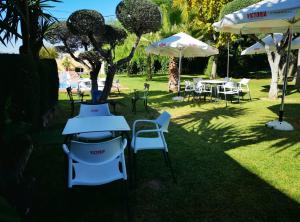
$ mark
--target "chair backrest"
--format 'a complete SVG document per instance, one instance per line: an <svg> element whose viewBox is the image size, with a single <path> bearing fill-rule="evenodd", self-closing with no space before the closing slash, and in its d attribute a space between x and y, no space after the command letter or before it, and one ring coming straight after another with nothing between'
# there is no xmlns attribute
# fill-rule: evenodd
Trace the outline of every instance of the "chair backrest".
<svg viewBox="0 0 300 222"><path fill-rule="evenodd" d="M171 115L167 112L165 111L155 120L158 125L160 126L160 130L161 128L163 132L168 132L168 128L170 121Z"/></svg>
<svg viewBox="0 0 300 222"><path fill-rule="evenodd" d="M186 80L184 81L185 83L185 89L193 89L194 85L191 81Z"/></svg>
<svg viewBox="0 0 300 222"><path fill-rule="evenodd" d="M237 87L237 84L234 82L227 82L224 84L224 88L233 88Z"/></svg>
<svg viewBox="0 0 300 222"><path fill-rule="evenodd" d="M244 85L248 85L248 84L250 80L251 79L244 78L240 80L240 84Z"/></svg>
<svg viewBox="0 0 300 222"><path fill-rule="evenodd" d="M81 104L80 106L79 117L94 116L108 116L112 115L110 111L108 103L103 103L105 104L95 104L97 105L89 104Z"/></svg>
<svg viewBox="0 0 300 222"><path fill-rule="evenodd" d="M103 142L93 143L87 143L75 141L71 141L70 148L70 154L72 159L76 161L84 163L94 165L92 164L96 165L108 162L114 159L120 155L123 151L122 146L123 148L122 137L118 137L111 140Z"/></svg>
<svg viewBox="0 0 300 222"><path fill-rule="evenodd" d="M150 85L151 84L145 83L144 84L144 89L145 91L149 91Z"/></svg>
<svg viewBox="0 0 300 222"><path fill-rule="evenodd" d="M232 80L232 78L230 77L224 77L224 81L227 81L228 82Z"/></svg>
<svg viewBox="0 0 300 222"><path fill-rule="evenodd" d="M199 81L196 83L195 90L198 91L202 91L204 85L203 84L201 81Z"/></svg>
<svg viewBox="0 0 300 222"><path fill-rule="evenodd" d="M67 87L66 90L68 94L68 96L70 100L70 101L74 101L72 91L72 87L70 86L71 87Z"/></svg>
<svg viewBox="0 0 300 222"><path fill-rule="evenodd" d="M193 78L194 85L195 84L196 84L200 81L204 79L201 78Z"/></svg>

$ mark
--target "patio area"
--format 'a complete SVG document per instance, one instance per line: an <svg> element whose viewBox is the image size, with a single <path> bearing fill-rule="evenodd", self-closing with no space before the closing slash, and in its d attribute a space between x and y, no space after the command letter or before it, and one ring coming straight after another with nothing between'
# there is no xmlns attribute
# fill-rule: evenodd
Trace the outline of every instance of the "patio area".
<svg viewBox="0 0 300 222"><path fill-rule="evenodd" d="M129 198L131 215L134 221L297 221L300 216L300 160L300 140L299 136L300 124L298 117L300 109L300 95L292 87L288 87L285 109L287 121L293 124L295 130L288 132L273 130L265 127L265 123L276 118L280 100L273 101L266 98L270 79L252 79L250 84L252 101L248 101L247 97L239 103L229 103L226 108L224 100L216 102L192 101L172 101L173 94L167 92L167 76L155 76L152 81L146 82L151 84L148 101L148 113L144 108L142 103L138 103L136 114L131 111L131 97L134 89L143 89L144 77L127 78L127 76L117 75L121 82L129 90L122 90L121 94L113 93L110 98L118 101L115 115L123 115L131 127L135 119L154 119L163 111L167 111L172 115L169 132L166 136L171 159L178 182L174 183L168 169L165 165L161 152L141 152L138 156L138 177L136 189L131 189ZM78 187L68 190L66 184L66 158L61 148L64 138L61 133L68 118L70 106L66 93L60 93L56 115L48 128L36 135L37 147L33 153L26 173L36 178L36 188L33 193L33 207L28 219L34 221L127 221L125 208L120 198L121 186L117 181L103 186L89 187ZM193 76L183 75L181 80L192 80Z"/></svg>

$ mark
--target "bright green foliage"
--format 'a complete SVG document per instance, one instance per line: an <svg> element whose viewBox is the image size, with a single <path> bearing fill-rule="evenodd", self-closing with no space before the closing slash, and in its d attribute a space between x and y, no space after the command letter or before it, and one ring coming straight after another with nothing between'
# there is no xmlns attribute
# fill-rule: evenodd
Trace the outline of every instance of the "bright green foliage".
<svg viewBox="0 0 300 222"><path fill-rule="evenodd" d="M184 22L188 25L188 29L191 34L205 41L209 40L213 40L213 36L214 32L212 25L217 19L220 11L223 6L231 0L173 0L173 7L178 8L183 12L181 12Z"/></svg>
<svg viewBox="0 0 300 222"><path fill-rule="evenodd" d="M118 19L124 27L126 29L130 32L135 33L138 37L146 33L158 31L161 26L161 14L158 7L155 6L155 4L147 0L122 0L118 5L116 9L116 15Z"/></svg>
<svg viewBox="0 0 300 222"><path fill-rule="evenodd" d="M88 35L92 34L96 35L100 35L104 33L104 19L102 15L96 11L94 10L80 10L73 12L69 17L67 21L67 25L70 31L75 35Z"/></svg>
<svg viewBox="0 0 300 222"><path fill-rule="evenodd" d="M62 64L67 71L71 66L72 64L68 57L65 57L63 61L62 60Z"/></svg>
<svg viewBox="0 0 300 222"><path fill-rule="evenodd" d="M56 49L53 47L49 48L42 48L39 53L40 58L56 59L58 57L58 53Z"/></svg>
<svg viewBox="0 0 300 222"><path fill-rule="evenodd" d="M225 5L224 6L221 11L219 15L219 20L220 20L227 14L228 14L232 13L241 9L249 6L256 3L260 2L262 0L233 0L233 1Z"/></svg>

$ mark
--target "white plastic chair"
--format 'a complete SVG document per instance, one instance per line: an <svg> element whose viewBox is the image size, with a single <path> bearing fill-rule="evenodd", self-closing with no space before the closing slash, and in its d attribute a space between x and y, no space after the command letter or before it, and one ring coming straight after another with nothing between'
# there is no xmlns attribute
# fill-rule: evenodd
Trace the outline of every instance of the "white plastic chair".
<svg viewBox="0 0 300 222"><path fill-rule="evenodd" d="M65 144L63 144L63 149L66 154L68 158L68 187L71 188L75 185L100 185L104 184L109 183L116 180L123 179L125 182L127 179L126 166L125 162L124 151L127 145L127 140L120 137L118 137L109 141L94 143L86 143L75 141L71 141L69 147Z"/></svg>
<svg viewBox="0 0 300 222"><path fill-rule="evenodd" d="M185 80L184 83L185 81L185 90L184 88L185 93L185 97L188 96L188 101L189 99L192 93L193 94L195 90L195 84L194 86L193 82Z"/></svg>
<svg viewBox="0 0 300 222"><path fill-rule="evenodd" d="M212 96L213 92L212 85L207 83L202 83L202 94L204 94L204 101L207 94L208 95L210 96L210 101L212 101Z"/></svg>
<svg viewBox="0 0 300 222"><path fill-rule="evenodd" d="M238 103L240 101L239 96L239 90L238 85L234 82L228 82L223 85L218 85L217 88L217 93L220 98L221 93L222 94L224 95L224 98L226 102L226 108L227 106L227 99L229 95L232 103L233 96L237 95L238 99Z"/></svg>
<svg viewBox="0 0 300 222"><path fill-rule="evenodd" d="M232 80L232 78L230 77L224 77L224 81L229 82L233 81Z"/></svg>
<svg viewBox="0 0 300 222"><path fill-rule="evenodd" d="M110 111L108 103L103 103L105 104L98 104L94 105L90 104L81 104L80 107L79 113L77 117L80 118L80 117L97 116L110 116L112 115ZM81 133L77 134L77 138L81 140L99 140L112 137L114 136L113 132L103 131L104 132L93 132Z"/></svg>
<svg viewBox="0 0 300 222"><path fill-rule="evenodd" d="M136 120L133 124L132 138L131 147L133 150L134 155L134 159L135 179L136 177L136 154L138 151L145 150L161 150L163 153L166 163L170 168L173 179L176 181L175 175L172 167L170 159L168 153L168 149L164 134L168 132L168 128L170 121L171 116L168 112L164 111L158 118L154 120ZM137 130L137 125L141 123L150 123L154 125L154 129ZM152 133L153 135L153 133L157 135L156 137L148 137L144 135L148 135Z"/></svg>
<svg viewBox="0 0 300 222"><path fill-rule="evenodd" d="M244 78L243 79L242 78L238 84L239 90L243 98L243 93L248 93L249 95L249 100L252 100L250 92L249 83L250 79Z"/></svg>
<svg viewBox="0 0 300 222"><path fill-rule="evenodd" d="M201 95L203 95L203 88L204 86L202 82L200 81L198 81L195 86L194 95L194 97L198 96L200 102L201 98Z"/></svg>

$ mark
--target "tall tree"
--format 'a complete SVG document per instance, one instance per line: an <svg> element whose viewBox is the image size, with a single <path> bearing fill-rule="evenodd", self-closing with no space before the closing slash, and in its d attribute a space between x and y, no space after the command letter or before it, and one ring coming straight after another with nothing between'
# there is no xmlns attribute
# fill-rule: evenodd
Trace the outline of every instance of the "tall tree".
<svg viewBox="0 0 300 222"><path fill-rule="evenodd" d="M114 32L105 39L105 32L110 32L105 27L103 16L98 12L91 10L84 10L76 11L70 15L67 21L67 25L69 29L74 35L87 36L94 49L99 55L102 60L106 61L107 65L107 75L105 85L100 100L105 101L110 93L114 77L115 74L118 68L129 62L132 58L138 45L142 35L146 33L158 31L161 25L161 14L159 8L153 3L146 0L123 0L117 5L116 14L118 19L127 31L136 35L136 40L130 52L127 56L116 61L114 61L115 54L115 50L119 37L119 32Z"/></svg>
<svg viewBox="0 0 300 222"><path fill-rule="evenodd" d="M45 12L45 8L46 9L53 6L48 5L49 2L61 2L58 0L14 0L8 1L1 1L0 8L0 41L5 45L12 40L22 39L23 44L20 51L23 53L28 54L28 53L32 54L34 58L38 59L39 55L39 52L43 45L43 41L45 33L47 29L55 20L53 16Z"/></svg>

